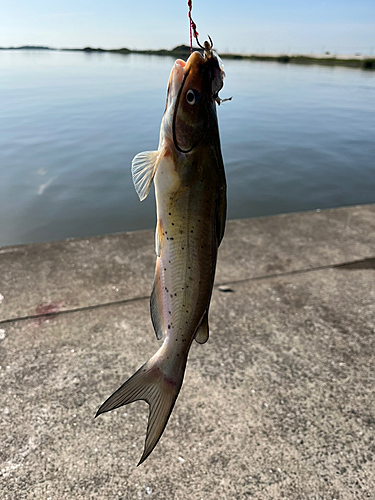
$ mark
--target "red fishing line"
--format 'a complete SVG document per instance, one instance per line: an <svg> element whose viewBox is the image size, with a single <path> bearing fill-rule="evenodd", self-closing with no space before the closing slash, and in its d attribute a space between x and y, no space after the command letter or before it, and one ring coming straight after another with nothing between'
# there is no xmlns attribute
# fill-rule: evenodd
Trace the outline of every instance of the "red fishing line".
<svg viewBox="0 0 375 500"><path fill-rule="evenodd" d="M192 0L188 0L188 9L189 7L188 15L190 23L190 45L191 53L193 52L192 41L192 35L194 32L194 36L197 41L198 39L199 33L197 32L196 25L192 18L191 14L192 8Z"/></svg>

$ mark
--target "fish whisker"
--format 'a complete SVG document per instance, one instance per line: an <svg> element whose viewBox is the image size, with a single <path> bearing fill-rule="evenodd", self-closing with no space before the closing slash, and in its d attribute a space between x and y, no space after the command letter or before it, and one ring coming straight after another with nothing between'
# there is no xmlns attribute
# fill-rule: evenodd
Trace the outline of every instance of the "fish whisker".
<svg viewBox="0 0 375 500"><path fill-rule="evenodd" d="M233 97L234 96L228 97L230 98L221 99L221 98L217 96L215 100L218 105L219 105L224 102L231 101Z"/></svg>

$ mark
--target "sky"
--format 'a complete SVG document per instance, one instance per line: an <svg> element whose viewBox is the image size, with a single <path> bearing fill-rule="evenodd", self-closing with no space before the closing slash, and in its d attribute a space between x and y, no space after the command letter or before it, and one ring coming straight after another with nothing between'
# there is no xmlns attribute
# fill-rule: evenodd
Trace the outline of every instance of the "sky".
<svg viewBox="0 0 375 500"><path fill-rule="evenodd" d="M219 52L264 52L321 53L325 51L341 54L375 54L375 0L301 0L297 1L257 0L193 0L193 18L203 41L209 33ZM187 16L187 0L27 0L0 0L0 46L43 45L58 48L78 48L87 47L118 48L123 47L146 49L172 48L183 43L189 45L189 24Z"/></svg>

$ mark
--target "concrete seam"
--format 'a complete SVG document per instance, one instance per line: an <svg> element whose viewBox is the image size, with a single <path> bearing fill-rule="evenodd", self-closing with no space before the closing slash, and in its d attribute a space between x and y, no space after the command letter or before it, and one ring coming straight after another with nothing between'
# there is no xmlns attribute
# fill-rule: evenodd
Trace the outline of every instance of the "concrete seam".
<svg viewBox="0 0 375 500"><path fill-rule="evenodd" d="M119 305L149 299L149 296L142 296L129 299L125 299L106 303L90 305L77 308L64 310L50 313L30 315L14 318L3 320L0 321L0 325L19 321L23 321L31 319L37 319L47 317L54 317L60 315L92 310L104 307Z"/></svg>
<svg viewBox="0 0 375 500"><path fill-rule="evenodd" d="M357 264L366 264L366 262L373 261L375 257L370 257L362 259L337 264L333 264L308 268L306 269L297 270L252 277L238 280L232 280L219 283L215 283L214 288L219 288L220 286L231 285L254 281L260 281L302 274L329 269L339 268L344 269ZM31 315L3 320L0 320L0 325L21 321L46 317L51 317L85 311L125 304L149 299L149 294L148 296L134 297L134 298L86 306L77 308L42 314Z"/></svg>

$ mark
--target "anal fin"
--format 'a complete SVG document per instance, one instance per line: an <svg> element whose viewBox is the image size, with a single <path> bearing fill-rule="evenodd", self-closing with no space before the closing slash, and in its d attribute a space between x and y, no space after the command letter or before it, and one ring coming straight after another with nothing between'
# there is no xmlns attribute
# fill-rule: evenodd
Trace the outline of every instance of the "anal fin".
<svg viewBox="0 0 375 500"><path fill-rule="evenodd" d="M204 315L200 325L195 335L195 339L197 343L202 344L206 343L209 337L208 315L208 310Z"/></svg>
<svg viewBox="0 0 375 500"><path fill-rule="evenodd" d="M162 339L166 331L166 326L163 314L163 304L162 297L163 299L161 278L160 263L160 258L157 259L156 268L154 282L150 300L150 309L151 317L155 333L158 340Z"/></svg>
<svg viewBox="0 0 375 500"><path fill-rule="evenodd" d="M162 244L163 238L163 228L161 219L158 219L155 234L155 252L158 257L160 257L161 253Z"/></svg>

